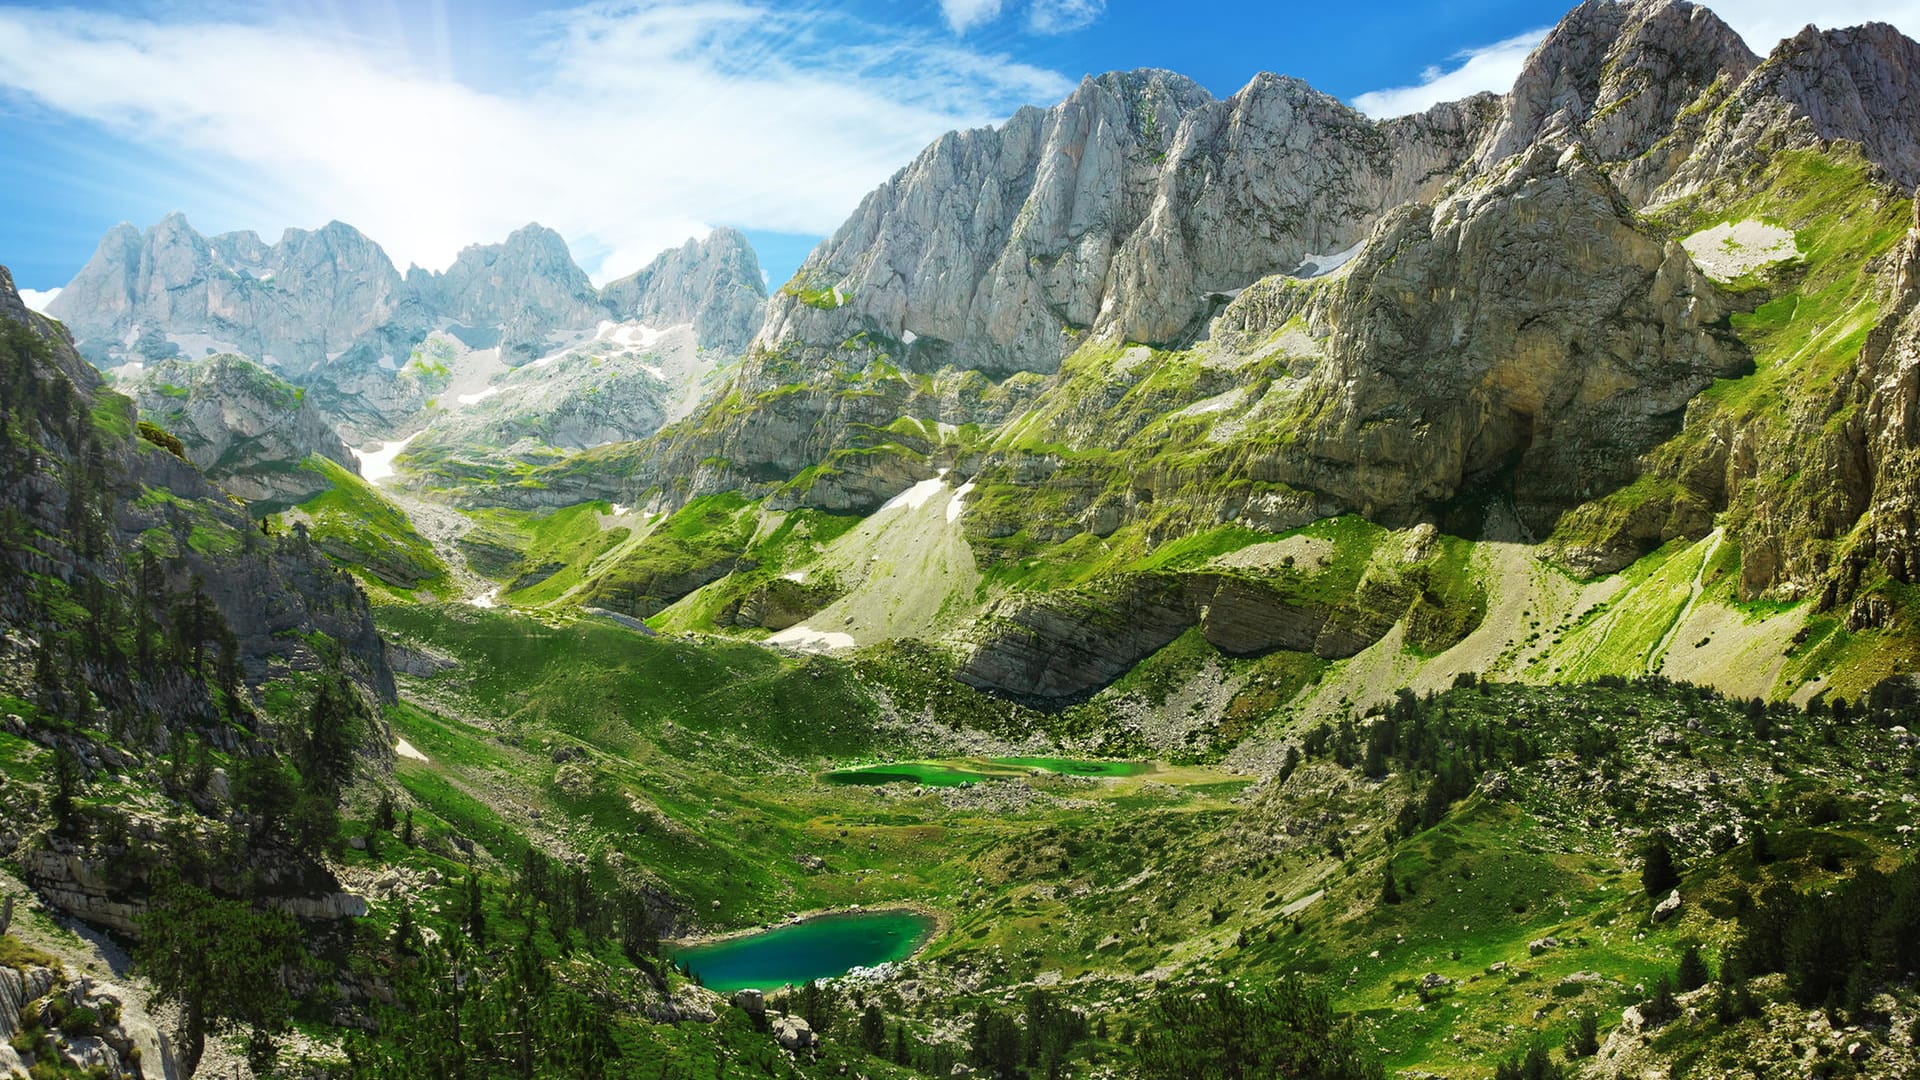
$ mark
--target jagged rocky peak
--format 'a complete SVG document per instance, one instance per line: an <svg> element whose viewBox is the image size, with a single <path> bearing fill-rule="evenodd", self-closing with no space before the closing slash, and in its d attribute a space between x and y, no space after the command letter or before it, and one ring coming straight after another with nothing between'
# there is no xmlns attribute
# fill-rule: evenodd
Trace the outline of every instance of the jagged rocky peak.
<svg viewBox="0 0 1920 1080"><path fill-rule="evenodd" d="M1858 143L1864 156L1884 170L1890 183L1907 191L1920 184L1920 45L1889 24L1871 23L1847 29L1820 30L1810 25L1779 44L1738 89L1730 105L1714 114L1695 154L1672 187L1680 191L1701 187L1720 176L1741 177L1761 168L1773 151L1816 147L1839 139Z"/></svg>
<svg viewBox="0 0 1920 1080"><path fill-rule="evenodd" d="M432 312L470 327L499 327L502 358L515 365L537 358L556 332L591 328L606 316L587 274L576 265L564 240L552 229L533 223L512 232L502 244L472 245L462 250L445 273L409 272L408 280Z"/></svg>
<svg viewBox="0 0 1920 1080"><path fill-rule="evenodd" d="M189 460L228 491L251 502L296 503L327 488L327 481L317 472L301 468L311 454L327 458L356 473L358 461L301 390L243 357L223 354L197 361L174 359L118 369L115 389L132 397L145 417L180 439Z"/></svg>
<svg viewBox="0 0 1920 1080"><path fill-rule="evenodd" d="M747 238L734 228L720 227L703 239L690 239L679 248L666 250L640 271L606 285L600 295L614 320L637 321L659 328L690 323L701 347L736 354L744 348L758 329L764 313L767 291L758 258Z"/></svg>
<svg viewBox="0 0 1920 1080"><path fill-rule="evenodd" d="M1542 140L1560 145L1579 140L1598 161L1626 163L1623 185L1650 192L1684 160L1707 110L1701 103L1716 104L1734 91L1759 61L1734 30L1711 11L1682 0L1637 0L1631 3L1591 0L1572 10L1533 51L1503 103L1503 115L1476 153L1477 164L1484 170ZM1697 122L1675 126L1686 115Z"/></svg>
<svg viewBox="0 0 1920 1080"><path fill-rule="evenodd" d="M1380 124L1294 79L1263 75L1223 102L1183 76L1148 70L1091 77L1052 110L1022 109L1001 127L948 134L872 194L773 299L758 343L770 349L837 342L863 330L909 344L908 362L923 368L950 365L992 372L1050 371L1090 333L1159 344L1195 334L1223 295L1271 273L1296 270L1308 256L1350 248L1386 208L1431 193L1462 160L1491 116L1485 99L1442 107L1422 117Z"/></svg>
<svg viewBox="0 0 1920 1080"><path fill-rule="evenodd" d="M204 237L177 211L143 232L125 223L109 231L86 266L50 305L50 312L69 326L84 354L101 363L226 351L242 352L288 372L304 372L324 364L370 333L402 316L407 303L402 281L382 249L352 227L336 222L316 231L288 230L276 245L264 245L252 231Z"/></svg>

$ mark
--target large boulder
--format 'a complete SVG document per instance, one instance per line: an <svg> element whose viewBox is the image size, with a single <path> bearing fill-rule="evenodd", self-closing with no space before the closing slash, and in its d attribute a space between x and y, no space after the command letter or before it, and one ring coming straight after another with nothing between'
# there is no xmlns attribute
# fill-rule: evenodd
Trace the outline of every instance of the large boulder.
<svg viewBox="0 0 1920 1080"><path fill-rule="evenodd" d="M784 1016L773 1019L770 1032L784 1049L794 1051L814 1047L817 1042L816 1036L810 1025L802 1018L790 1016Z"/></svg>

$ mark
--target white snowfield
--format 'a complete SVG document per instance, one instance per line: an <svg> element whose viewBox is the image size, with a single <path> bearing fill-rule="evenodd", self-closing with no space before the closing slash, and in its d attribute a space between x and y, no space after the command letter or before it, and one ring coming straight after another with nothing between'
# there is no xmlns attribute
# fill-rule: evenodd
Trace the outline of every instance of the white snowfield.
<svg viewBox="0 0 1920 1080"><path fill-rule="evenodd" d="M1342 251L1328 254L1307 254L1292 276L1301 277L1319 277L1331 274L1345 266L1358 254L1365 242L1364 237L1361 241Z"/></svg>
<svg viewBox="0 0 1920 1080"><path fill-rule="evenodd" d="M418 434L417 432L401 440L371 444L366 448L350 448L360 464L362 478L375 484L394 475L394 460Z"/></svg>
<svg viewBox="0 0 1920 1080"><path fill-rule="evenodd" d="M770 644L791 646L803 649L813 649L822 651L854 647L857 643L852 636L844 633L816 631L803 624L780 632L767 639Z"/></svg>
<svg viewBox="0 0 1920 1080"><path fill-rule="evenodd" d="M949 502L946 509L946 518L949 523L956 522L965 509L964 500L974 489L974 482L969 480L956 489Z"/></svg>
<svg viewBox="0 0 1920 1080"><path fill-rule="evenodd" d="M937 477L918 482L884 504L878 513L901 508L919 509L946 487L943 478Z"/></svg>
<svg viewBox="0 0 1920 1080"><path fill-rule="evenodd" d="M1692 234L1680 242L1703 274L1716 281L1732 281L1762 267L1795 258L1799 254L1795 232L1754 219L1748 219L1737 222L1725 222Z"/></svg>
<svg viewBox="0 0 1920 1080"><path fill-rule="evenodd" d="M627 350L651 348L664 335L674 328L655 328L639 322L624 323L602 320L592 334L532 362L531 367L545 367L566 357L596 344L611 346Z"/></svg>

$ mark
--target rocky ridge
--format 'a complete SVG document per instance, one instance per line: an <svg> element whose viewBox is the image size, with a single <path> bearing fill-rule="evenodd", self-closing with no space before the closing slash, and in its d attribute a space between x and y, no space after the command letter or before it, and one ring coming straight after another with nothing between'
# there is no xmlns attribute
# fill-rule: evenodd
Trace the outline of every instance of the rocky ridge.
<svg viewBox="0 0 1920 1080"><path fill-rule="evenodd" d="M236 352L313 391L315 407L354 438L408 428L434 395L433 371L415 371L411 361L434 334L445 334L513 369L594 337L609 323L663 330L687 324L698 347L713 354L665 397L670 401L692 389L713 363L736 354L758 325L766 291L753 250L740 233L726 228L664 254L640 272L598 291L578 267L558 234L536 224L517 230L500 244L469 246L444 273L413 268L402 278L376 243L338 221L318 231L289 230L277 244L267 245L251 232L201 236L177 213L143 232L123 223L104 237L91 260L49 308L72 331L83 354L105 366ZM628 424L626 438L652 433Z"/></svg>
<svg viewBox="0 0 1920 1080"><path fill-rule="evenodd" d="M680 248L667 250L637 273L607 284L599 294L615 321L635 321L658 329L690 323L699 346L733 356L743 350L760 326L768 296L757 258L745 236L735 229L721 227L699 240L690 239Z"/></svg>

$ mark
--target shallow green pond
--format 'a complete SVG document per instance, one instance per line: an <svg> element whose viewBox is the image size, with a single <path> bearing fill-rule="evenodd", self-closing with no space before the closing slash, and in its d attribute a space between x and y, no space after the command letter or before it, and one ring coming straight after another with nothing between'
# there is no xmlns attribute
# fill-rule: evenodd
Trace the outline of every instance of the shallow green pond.
<svg viewBox="0 0 1920 1080"><path fill-rule="evenodd" d="M976 765L958 765L924 762L905 762L838 770L825 775L826 782L844 785L876 785L899 782L915 783L929 786L948 787L995 779L1009 779L1028 774L1035 770L1085 777L1119 777L1136 775L1149 770L1152 766L1146 762L1089 760L1044 757L989 758Z"/></svg>
<svg viewBox="0 0 1920 1080"><path fill-rule="evenodd" d="M670 959L689 965L708 988L724 993L747 988L770 990L783 986L839 976L854 968L902 960L912 955L933 931L937 922L930 916L906 909L824 915L757 933L705 944L665 949Z"/></svg>
<svg viewBox="0 0 1920 1080"><path fill-rule="evenodd" d="M1076 776L1097 777L1122 777L1138 775L1148 771L1152 767L1148 762L1073 759L1046 757L1017 757L1013 758L996 758L992 760L1000 763L1038 768L1052 772Z"/></svg>
<svg viewBox="0 0 1920 1080"><path fill-rule="evenodd" d="M947 766L925 763L897 763L833 771L824 778L830 783L845 785L877 785L898 782L905 782L942 787L958 786L997 777L993 774Z"/></svg>

